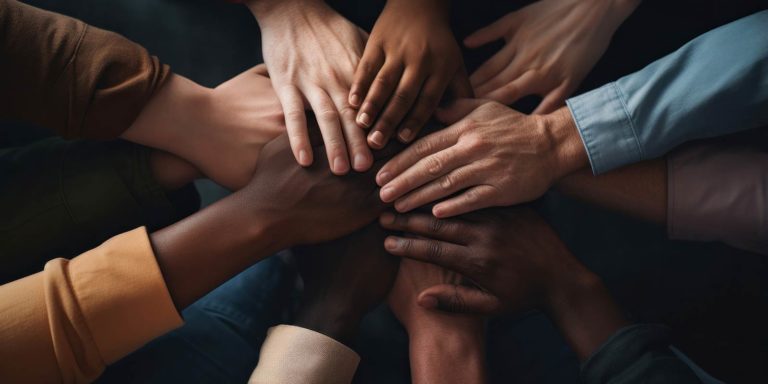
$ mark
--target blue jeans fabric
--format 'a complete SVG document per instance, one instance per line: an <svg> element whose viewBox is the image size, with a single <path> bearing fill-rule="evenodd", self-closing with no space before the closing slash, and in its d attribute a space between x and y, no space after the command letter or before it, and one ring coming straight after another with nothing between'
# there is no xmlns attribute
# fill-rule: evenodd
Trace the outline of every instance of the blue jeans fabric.
<svg viewBox="0 0 768 384"><path fill-rule="evenodd" d="M155 340L108 368L97 382L102 383L245 383L258 362L259 350L269 327L281 322L283 311L290 299L294 280L290 268L276 255L251 267L190 306L182 312L185 325Z"/></svg>

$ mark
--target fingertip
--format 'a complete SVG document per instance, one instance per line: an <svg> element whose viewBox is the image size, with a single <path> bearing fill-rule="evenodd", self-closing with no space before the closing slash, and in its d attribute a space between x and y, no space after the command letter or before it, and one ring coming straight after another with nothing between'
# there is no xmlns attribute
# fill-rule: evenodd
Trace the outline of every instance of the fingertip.
<svg viewBox="0 0 768 384"><path fill-rule="evenodd" d="M379 149L383 148L385 144L386 144L384 135L381 131L377 130L368 135L368 136L367 140L370 147L377 149Z"/></svg>
<svg viewBox="0 0 768 384"><path fill-rule="evenodd" d="M372 123L372 119L369 113L365 112L361 112L356 118L356 123L362 128L370 128L370 127Z"/></svg>
<svg viewBox="0 0 768 384"><path fill-rule="evenodd" d="M343 175L349 172L349 163L341 156L336 156L333 160L331 168L332 173L339 175Z"/></svg>
<svg viewBox="0 0 768 384"><path fill-rule="evenodd" d="M355 108L360 108L361 98L359 94L355 92L354 92L352 93L351 93L348 100L350 105L351 106Z"/></svg>
<svg viewBox="0 0 768 384"><path fill-rule="evenodd" d="M392 176L391 176L390 172L387 171L383 169L378 172L378 173L376 177L376 183L381 187L382 187L391 180Z"/></svg>
<svg viewBox="0 0 768 384"><path fill-rule="evenodd" d="M395 219L395 214L394 214L390 212L385 212L380 215L379 221L381 225L386 227L391 225L394 223Z"/></svg>
<svg viewBox="0 0 768 384"><path fill-rule="evenodd" d="M399 247L400 240L398 237L392 236L387 236L384 242L384 246L387 251L397 251Z"/></svg>
<svg viewBox="0 0 768 384"><path fill-rule="evenodd" d="M439 302L437 298L433 296L429 295L420 295L417 300L417 304L423 308L428 309L437 309L439 305Z"/></svg>
<svg viewBox="0 0 768 384"><path fill-rule="evenodd" d="M298 162L301 166L306 167L310 166L313 162L312 155L311 151L306 149L301 149L298 154L297 159Z"/></svg>
<svg viewBox="0 0 768 384"><path fill-rule="evenodd" d="M353 167L355 171L360 172L364 172L368 170L372 166L373 162L372 157L361 153L359 153L354 156L353 163Z"/></svg>

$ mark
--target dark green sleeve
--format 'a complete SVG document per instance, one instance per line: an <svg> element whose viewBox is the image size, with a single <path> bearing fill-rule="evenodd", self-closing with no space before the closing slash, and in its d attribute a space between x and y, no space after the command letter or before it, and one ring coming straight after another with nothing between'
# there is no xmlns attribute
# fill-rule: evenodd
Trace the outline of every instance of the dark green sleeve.
<svg viewBox="0 0 768 384"><path fill-rule="evenodd" d="M50 138L25 146L0 150L0 213L0 284L41 270L45 262L56 257L71 257L96 246L110 237L140 226L147 226L150 230L163 227L195 211L199 205L199 198L193 184L169 194L160 187L152 176L149 164L149 149L123 141L109 142L67 141L57 138Z"/></svg>
<svg viewBox="0 0 768 384"><path fill-rule="evenodd" d="M673 383L677 384L702 383L698 377L691 368L676 356L670 348L670 333L668 328L660 325L641 324L623 328L616 333L593 354L587 361L582 364L581 375L584 382L588 384L608 383L613 384L648 383Z"/></svg>

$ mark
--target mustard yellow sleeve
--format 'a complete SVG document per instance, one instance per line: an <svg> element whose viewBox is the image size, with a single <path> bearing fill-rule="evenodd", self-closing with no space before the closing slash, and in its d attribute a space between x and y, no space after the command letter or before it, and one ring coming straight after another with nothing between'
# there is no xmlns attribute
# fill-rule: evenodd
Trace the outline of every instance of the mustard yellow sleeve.
<svg viewBox="0 0 768 384"><path fill-rule="evenodd" d="M111 238L100 246L71 260L57 259L48 262L42 272L0 286L0 382L49 383L73 383L90 382L100 375L106 365L112 363L156 337L183 324L175 308L150 245L146 231L143 227Z"/></svg>
<svg viewBox="0 0 768 384"><path fill-rule="evenodd" d="M249 384L349 384L352 380L360 359L354 351L343 344L323 334L304 328L287 325L279 325L269 329L267 337L260 351L259 363L249 380Z"/></svg>

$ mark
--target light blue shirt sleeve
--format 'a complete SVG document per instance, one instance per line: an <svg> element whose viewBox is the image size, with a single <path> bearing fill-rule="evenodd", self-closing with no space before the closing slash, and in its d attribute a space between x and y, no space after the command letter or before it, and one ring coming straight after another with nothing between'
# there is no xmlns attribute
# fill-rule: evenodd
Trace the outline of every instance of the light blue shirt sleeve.
<svg viewBox="0 0 768 384"><path fill-rule="evenodd" d="M593 172L599 174L632 163L661 156L683 142L701 138L711 137L768 125L768 11L761 11L703 34L672 53L658 60L641 70L589 92L569 99L567 103L587 151Z"/></svg>

